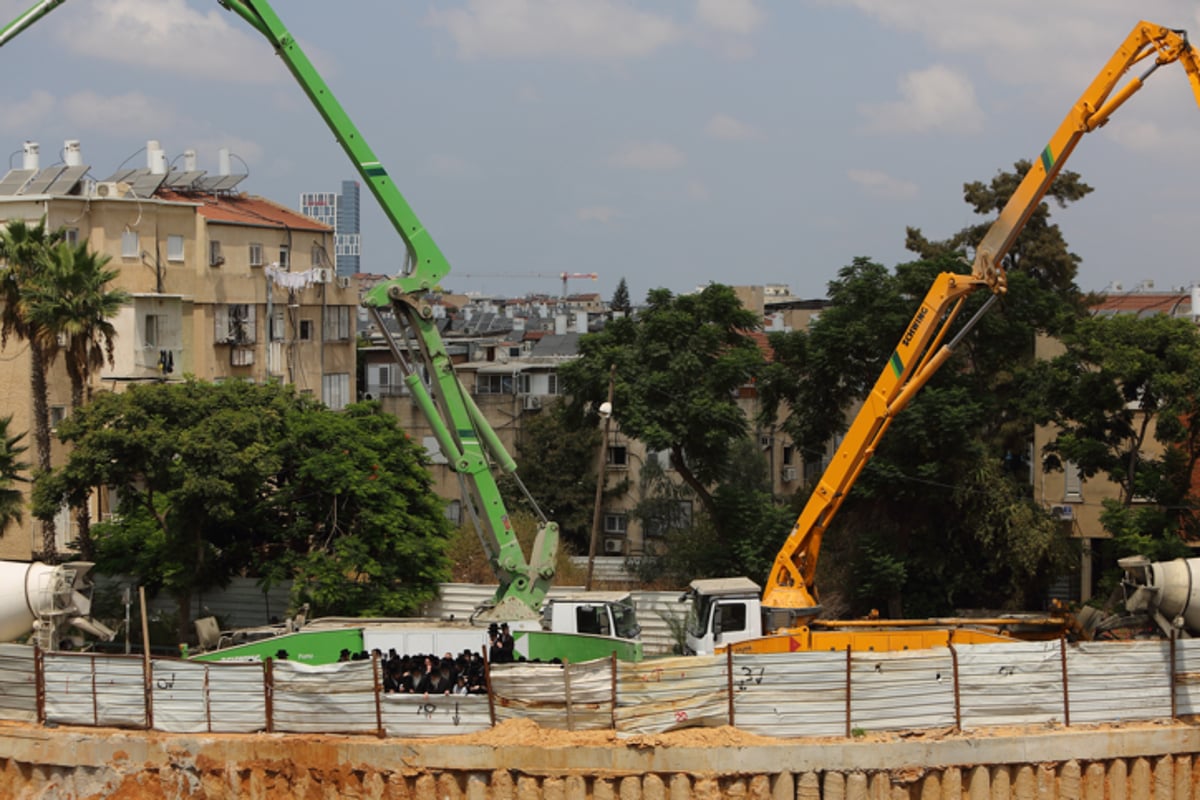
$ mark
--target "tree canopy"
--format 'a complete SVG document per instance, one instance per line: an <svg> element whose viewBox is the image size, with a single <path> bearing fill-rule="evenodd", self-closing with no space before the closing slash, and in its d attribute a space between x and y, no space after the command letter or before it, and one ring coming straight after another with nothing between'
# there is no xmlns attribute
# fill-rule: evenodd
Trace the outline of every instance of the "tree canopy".
<svg viewBox="0 0 1200 800"><path fill-rule="evenodd" d="M58 425L59 437L73 447L66 465L36 480L34 512L41 518L53 514L63 498L79 504L94 487L107 487L116 499L113 518L92 528L99 569L137 576L149 589L166 591L179 601L181 635L188 636L190 600L195 592L223 585L234 574L258 575L267 581L294 579L296 603L311 602L325 614L399 614L430 598L448 570L443 548L450 529L433 490L422 452L376 404L357 405L340 414L287 388L236 381L212 384L189 379L181 383L138 385L121 394L101 393Z"/></svg>
<svg viewBox="0 0 1200 800"><path fill-rule="evenodd" d="M643 442L650 450L668 452L671 466L696 495L713 521L718 517L711 487L721 478L735 441L746 435L749 421L737 402L737 390L750 382L763 364L763 355L751 333L761 326L756 314L744 308L730 287L712 283L696 294L678 296L663 288L650 291L645 308L635 318L613 319L602 332L581 337L579 359L565 364L559 370L577 418L607 398L610 368L615 365L613 418L623 434Z"/></svg>

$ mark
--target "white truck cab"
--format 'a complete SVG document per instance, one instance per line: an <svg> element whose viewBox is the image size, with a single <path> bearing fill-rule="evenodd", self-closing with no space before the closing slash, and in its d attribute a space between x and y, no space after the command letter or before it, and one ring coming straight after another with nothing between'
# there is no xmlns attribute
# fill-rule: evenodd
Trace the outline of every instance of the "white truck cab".
<svg viewBox="0 0 1200 800"><path fill-rule="evenodd" d="M542 630L564 633L585 634L626 639L638 639L641 629L638 625L631 594L624 592L592 591L566 594L554 594L548 598L542 613Z"/></svg>
<svg viewBox="0 0 1200 800"><path fill-rule="evenodd" d="M690 604L686 636L686 649L689 654L709 655L738 642L763 636L761 589L754 581L744 577L731 578L698 579L691 582L684 597Z"/></svg>

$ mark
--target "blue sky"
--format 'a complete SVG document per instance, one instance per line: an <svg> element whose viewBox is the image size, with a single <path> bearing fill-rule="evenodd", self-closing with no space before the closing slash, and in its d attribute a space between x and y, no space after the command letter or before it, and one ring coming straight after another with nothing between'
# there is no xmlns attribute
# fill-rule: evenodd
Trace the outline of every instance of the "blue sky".
<svg viewBox="0 0 1200 800"><path fill-rule="evenodd" d="M906 225L940 239L977 220L962 199L962 186L1037 155L1070 107L1140 18L1200 34L1200 10L1183 0L1088 0L965 2L959 0L497 0L277 0L276 7L451 262L450 288L512 294L559 291L558 272L596 272L600 279L570 284L608 296L624 276L636 301L654 286L684 292L712 281L734 284L785 283L800 297L821 297L841 266L862 255L890 266L910 258L903 246ZM56 160L64 139L77 139L98 180L122 165L144 166L146 140L160 140L170 159L193 147L203 168L216 172L217 148L227 145L251 173L241 188L295 206L302 190L335 190L354 170L286 70L258 34L213 0L70 0L1 50L6 79L0 87L0 144L8 142L9 166L19 166L22 141L39 141L44 165ZM1200 176L1200 113L1181 67L1161 71L1102 129L1085 137L1068 165L1097 191L1055 217L1082 263L1078 282L1084 290L1151 280L1159 291L1200 283L1193 185ZM393 274L401 264L400 241L364 191L364 270ZM33 0L0 0L0 16L12 20Z"/></svg>

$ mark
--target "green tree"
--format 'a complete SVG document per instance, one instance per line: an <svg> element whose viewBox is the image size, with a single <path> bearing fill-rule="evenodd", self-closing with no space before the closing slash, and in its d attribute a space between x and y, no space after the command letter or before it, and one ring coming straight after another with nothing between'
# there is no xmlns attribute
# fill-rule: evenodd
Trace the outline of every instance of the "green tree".
<svg viewBox="0 0 1200 800"><path fill-rule="evenodd" d="M21 459L27 448L22 442L25 433L9 434L12 417L0 417L0 532L4 531L10 523L18 522L22 519L25 502L23 492L13 485L29 480L24 474L30 465Z"/></svg>
<svg viewBox="0 0 1200 800"><path fill-rule="evenodd" d="M613 319L602 332L581 337L580 358L559 368L577 420L607 398L610 366L616 364L613 417L623 434L643 442L650 450L669 452L671 466L695 494L714 524L719 518L711 487L721 478L734 442L746 435L748 421L736 398L738 389L751 381L763 364L763 355L751 333L761 325L756 315L742 307L731 287L712 283L697 294L675 296L664 288L649 292L646 308L635 318Z"/></svg>
<svg viewBox="0 0 1200 800"><path fill-rule="evenodd" d="M1058 432L1045 448L1046 467L1053 469L1074 468L1086 479L1101 474L1120 487L1119 496L1106 504L1101 521L1115 537L1119 556L1137 553L1160 559L1186 554L1179 533L1195 526L1190 481L1200 454L1200 431L1192 422L1200 417L1200 335L1191 321L1160 314L1144 317L1129 315L1085 317L1062 339L1066 352L1042 365L1029 376L1027 396L1040 414L1040 421L1054 424Z"/></svg>
<svg viewBox="0 0 1200 800"><path fill-rule="evenodd" d="M610 311L628 315L632 312L632 307L627 284L623 276L619 282L610 301Z"/></svg>
<svg viewBox="0 0 1200 800"><path fill-rule="evenodd" d="M71 387L71 407L77 410L91 395L91 373L106 363L114 364L114 343L116 332L111 320L131 297L127 291L109 288L109 284L119 275L118 270L106 268L110 257L89 251L86 242L76 245L60 242L48 250L43 267L37 279L23 289L28 318L45 337L46 352L53 359L58 352L62 353ZM88 502L75 506L78 546L83 557L89 560L93 557L90 535L90 516Z"/></svg>
<svg viewBox="0 0 1200 800"><path fill-rule="evenodd" d="M93 487L108 487L118 497L115 519L92 527L99 571L133 574L146 586L169 593L180 605L179 636L189 637L191 601L196 592L223 585L234 574L257 574L265 580L296 579L298 595L326 613L396 613L430 596L445 570L442 542L449 531L418 450L373 404L337 414L285 387L230 381L215 385L190 379L182 383L138 385L121 394L101 393L59 425L59 436L73 447L66 465L36 480L34 512L40 517L53 514L62 498L79 503Z"/></svg>
<svg viewBox="0 0 1200 800"><path fill-rule="evenodd" d="M538 413L525 417L514 454L521 482L546 517L559 524L562 539L570 544L576 553L586 554L589 547L595 498L597 461L601 435L598 427L572 427L565 403L560 400L545 407ZM517 484L515 477L506 473L499 476L498 483L510 511L528 506L528 500ZM625 491L627 485L622 482L605 488L605 499L617 497Z"/></svg>
<svg viewBox="0 0 1200 800"><path fill-rule="evenodd" d="M1039 205L1008 256L1009 291L999 309L988 313L947 363L891 425L826 538L827 556L820 561L817 585L838 586L860 614L876 604L891 613L921 616L949 613L962 606L1015 606L1035 601L1050 574L1064 565L1068 549L1049 516L1030 504L1026 457L1036 419L1024 398L1024 372L1033 367L1036 335L1068 330L1083 306L1074 278L1079 259L1069 252L1044 203ZM969 227L943 242L930 242L916 228L908 231L908 247L923 258L890 271L866 259L857 259L829 286L830 305L807 332L771 335L775 358L759 383L766 422L787 407L784 428L808 461L824 456L828 441L846 429L850 413L877 381L906 326L938 272L965 272L962 256L981 239L989 223ZM1005 204L1029 165L1018 163L1015 172L998 174L990 184L967 183L964 196L977 212L991 217ZM1047 195L1063 206L1091 192L1074 173L1063 172ZM966 320L985 298L973 295L958 320Z"/></svg>
<svg viewBox="0 0 1200 800"><path fill-rule="evenodd" d="M0 259L4 260L0 272L0 347L7 347L9 340L14 338L27 344L30 351L30 387L32 398L34 441L36 459L35 476L49 471L51 467L51 434L46 371L55 351L56 343L29 314L27 292L37 281L47 262L47 251L61 239L61 232L47 232L43 221L32 226L19 219L9 222L0 235ZM57 559L56 534L53 515L42 519L42 558L53 564Z"/></svg>

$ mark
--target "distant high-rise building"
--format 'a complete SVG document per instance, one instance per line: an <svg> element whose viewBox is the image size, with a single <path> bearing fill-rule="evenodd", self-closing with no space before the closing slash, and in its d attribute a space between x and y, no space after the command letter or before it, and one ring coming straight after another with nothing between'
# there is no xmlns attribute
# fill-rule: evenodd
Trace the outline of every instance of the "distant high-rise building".
<svg viewBox="0 0 1200 800"><path fill-rule="evenodd" d="M334 228L335 234L335 248L334 259L337 275L349 276L361 271L360 262L361 245L359 184L352 180L342 181L341 193L325 192L307 192L300 195L300 209L302 213Z"/></svg>

